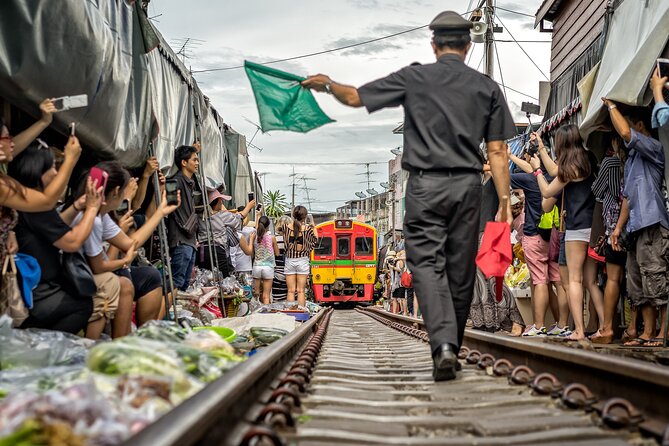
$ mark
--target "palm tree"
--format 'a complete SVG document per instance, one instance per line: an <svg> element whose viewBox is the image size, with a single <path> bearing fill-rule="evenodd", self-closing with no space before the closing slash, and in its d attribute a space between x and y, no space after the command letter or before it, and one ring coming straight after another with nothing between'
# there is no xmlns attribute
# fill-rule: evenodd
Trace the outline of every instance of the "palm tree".
<svg viewBox="0 0 669 446"><path fill-rule="evenodd" d="M265 193L263 198L263 202L265 209L265 215L271 218L275 219L280 217L286 213L288 206L285 195L278 190L274 191L269 191Z"/></svg>

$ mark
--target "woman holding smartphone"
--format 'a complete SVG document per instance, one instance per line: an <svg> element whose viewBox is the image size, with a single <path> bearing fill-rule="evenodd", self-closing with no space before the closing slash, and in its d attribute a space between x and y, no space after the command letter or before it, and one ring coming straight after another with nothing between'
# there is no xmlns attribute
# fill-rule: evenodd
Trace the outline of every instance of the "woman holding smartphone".
<svg viewBox="0 0 669 446"><path fill-rule="evenodd" d="M286 245L285 264L284 271L288 288L287 301L294 301L296 292L298 304L302 306L306 306L305 290L307 279L310 273L310 254L314 247L318 239L316 229L312 219L307 223L308 210L303 206L296 206L292 213L293 221L286 226L284 234L284 241Z"/></svg>

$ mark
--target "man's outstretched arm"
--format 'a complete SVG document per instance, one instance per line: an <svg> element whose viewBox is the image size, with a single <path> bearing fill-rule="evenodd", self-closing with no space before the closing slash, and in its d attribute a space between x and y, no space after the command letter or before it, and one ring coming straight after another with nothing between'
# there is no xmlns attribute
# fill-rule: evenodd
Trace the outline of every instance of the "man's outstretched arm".
<svg viewBox="0 0 669 446"><path fill-rule="evenodd" d="M327 76L322 74L309 77L300 84L304 87L321 92L327 92L331 94L342 104L353 107L362 107L362 103L359 96L357 88L350 86L341 84L334 82Z"/></svg>

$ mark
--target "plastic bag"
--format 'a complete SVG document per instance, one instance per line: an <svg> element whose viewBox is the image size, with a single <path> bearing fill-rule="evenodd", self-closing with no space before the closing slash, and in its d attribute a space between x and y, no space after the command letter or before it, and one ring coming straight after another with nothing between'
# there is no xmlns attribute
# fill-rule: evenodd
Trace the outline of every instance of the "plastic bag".
<svg viewBox="0 0 669 446"><path fill-rule="evenodd" d="M158 320L151 320L142 325L133 335L152 340L172 342L182 342L186 337L186 330L185 330L172 321Z"/></svg>
<svg viewBox="0 0 669 446"><path fill-rule="evenodd" d="M39 368L60 365L81 365L85 363L88 350L96 342L58 331L35 329L11 329L11 319L3 316L0 320L0 369L23 368Z"/></svg>
<svg viewBox="0 0 669 446"><path fill-rule="evenodd" d="M19 392L28 390L41 391L66 388L75 384L85 382L89 374L88 370L82 365L75 366L59 366L31 369L12 369L0 371L0 398L17 391Z"/></svg>

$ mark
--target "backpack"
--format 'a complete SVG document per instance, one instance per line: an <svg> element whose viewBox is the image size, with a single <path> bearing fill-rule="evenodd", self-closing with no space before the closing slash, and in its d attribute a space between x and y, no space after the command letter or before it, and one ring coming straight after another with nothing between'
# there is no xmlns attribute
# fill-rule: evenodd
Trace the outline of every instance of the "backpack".
<svg viewBox="0 0 669 446"><path fill-rule="evenodd" d="M402 272L400 280L400 285L405 288L412 288L412 284L413 280L412 273L411 273L407 270L406 270Z"/></svg>

